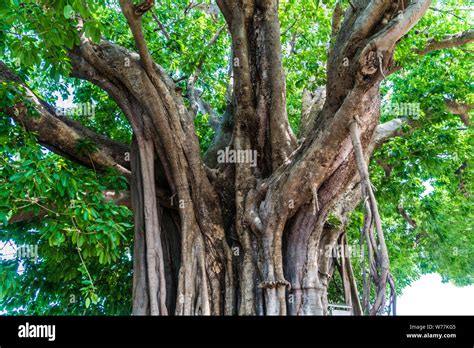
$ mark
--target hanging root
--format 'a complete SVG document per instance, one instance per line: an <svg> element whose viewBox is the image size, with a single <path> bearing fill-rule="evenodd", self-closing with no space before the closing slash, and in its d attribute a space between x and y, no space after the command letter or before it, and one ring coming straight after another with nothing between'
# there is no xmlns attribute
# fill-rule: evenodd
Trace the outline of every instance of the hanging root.
<svg viewBox="0 0 474 348"><path fill-rule="evenodd" d="M390 314L390 313L395 316L396 314L396 305L397 299L395 285L393 278L391 274L390 275L389 273L388 280L390 287L390 295L391 297L388 309L388 313Z"/></svg>
<svg viewBox="0 0 474 348"><path fill-rule="evenodd" d="M340 264L338 268L341 275L342 280L343 284L344 292L345 303L352 308L352 314L358 316L363 314L362 305L359 298L356 281L352 267L351 261L350 250L347 243L346 232L344 231L338 241L341 253L340 254Z"/></svg>
<svg viewBox="0 0 474 348"><path fill-rule="evenodd" d="M385 297L387 280L391 288L391 303L395 309L395 289L394 282L389 272L389 259L378 208L373 189L369 176L367 164L364 157L359 128L360 122L358 116L356 115L350 125L350 132L354 150L357 166L361 180L361 190L366 212L365 211L363 234L366 238L370 275L376 286L376 296L375 301L371 309L368 309L370 300L370 285L364 279L363 307L365 311L371 315L375 315L383 310L385 306ZM377 241L374 235L374 225L376 231Z"/></svg>

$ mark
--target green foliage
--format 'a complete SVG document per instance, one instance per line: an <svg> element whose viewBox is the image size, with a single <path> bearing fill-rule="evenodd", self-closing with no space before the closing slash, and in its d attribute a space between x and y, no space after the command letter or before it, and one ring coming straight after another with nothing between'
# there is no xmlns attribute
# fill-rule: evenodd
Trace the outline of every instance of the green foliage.
<svg viewBox="0 0 474 348"><path fill-rule="evenodd" d="M17 102L21 101L21 93L19 93L18 87L16 83L12 82L2 82L0 85L0 105L4 106L5 107L10 107L14 106Z"/></svg>
<svg viewBox="0 0 474 348"><path fill-rule="evenodd" d="M200 141L201 147L201 152L203 153L207 150L211 143L213 139L215 131L209 126L209 119L208 121L209 115L207 114L203 115L199 113L195 119L195 125L196 133Z"/></svg>
<svg viewBox="0 0 474 348"><path fill-rule="evenodd" d="M329 214L329 215L325 223L331 228L333 228L335 229L341 226L342 224L342 223L339 218L338 218L333 214Z"/></svg>
<svg viewBox="0 0 474 348"><path fill-rule="evenodd" d="M102 191L107 190L122 191L127 188L127 181L113 173L99 176L92 171L85 169L48 152L37 145L33 134L26 133L19 127L7 126L8 118L1 117L0 138L4 140L0 146L0 220L0 247L5 243L11 243L15 246L34 245L38 247L38 257L36 261L15 257L1 261L0 278L4 280L0 285L0 308L10 314L126 314L130 311L131 273L132 213L128 208L117 206L113 203L104 201ZM41 218L26 222L9 224L9 217L19 213L33 213ZM9 250L14 252L16 248L4 247L2 251Z"/></svg>
<svg viewBox="0 0 474 348"><path fill-rule="evenodd" d="M307 1L285 0L280 3L280 11L282 50L284 66L287 76L287 95L288 115L291 127L297 134L301 112L301 96L304 89L314 91L317 87L326 85L326 72L327 46L330 36L330 27L332 12L336 1L323 1L313 0Z"/></svg>

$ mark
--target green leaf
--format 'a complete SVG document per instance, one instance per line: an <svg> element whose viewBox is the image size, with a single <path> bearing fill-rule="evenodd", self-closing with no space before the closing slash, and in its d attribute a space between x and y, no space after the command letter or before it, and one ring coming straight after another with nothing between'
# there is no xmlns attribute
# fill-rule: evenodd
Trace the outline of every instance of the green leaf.
<svg viewBox="0 0 474 348"><path fill-rule="evenodd" d="M84 26L84 30L87 37L91 38L91 40L95 43L99 43L100 41L101 32L97 26L97 23L93 22L86 22Z"/></svg>
<svg viewBox="0 0 474 348"><path fill-rule="evenodd" d="M74 11L71 5L66 5L64 8L63 13L65 18L69 19L70 18L73 16L74 16Z"/></svg>
<svg viewBox="0 0 474 348"><path fill-rule="evenodd" d="M92 303L95 304L98 302L98 295L96 293L92 293L91 296Z"/></svg>

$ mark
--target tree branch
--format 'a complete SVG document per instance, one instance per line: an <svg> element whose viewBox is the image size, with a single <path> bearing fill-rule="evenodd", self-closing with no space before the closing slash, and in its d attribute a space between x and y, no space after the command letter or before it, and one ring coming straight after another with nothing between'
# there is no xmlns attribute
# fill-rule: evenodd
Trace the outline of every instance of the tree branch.
<svg viewBox="0 0 474 348"><path fill-rule="evenodd" d="M433 40L428 41L427 45L422 49L416 49L412 51L420 56L420 57L432 52L443 49L459 47L474 41L474 29L470 29L461 33L450 35L446 35L444 39L440 40ZM402 69L403 67L396 64L390 67L386 73L387 76L396 72Z"/></svg>
<svg viewBox="0 0 474 348"><path fill-rule="evenodd" d="M225 19L229 26L230 28L231 24L232 16L231 9L232 5L230 4L232 3L227 0L216 0L217 4L223 15Z"/></svg>
<svg viewBox="0 0 474 348"><path fill-rule="evenodd" d="M408 213L406 211L400 204L398 207L399 214L400 213L405 220L411 227L416 229L418 227L416 221L412 219Z"/></svg>
<svg viewBox="0 0 474 348"><path fill-rule="evenodd" d="M445 38L438 40L433 39L429 41L423 49L418 50L414 51L420 55L425 55L431 52L438 50L447 48L451 48L461 46L474 41L474 29L470 29L461 33L450 35L445 36Z"/></svg>
<svg viewBox="0 0 474 348"><path fill-rule="evenodd" d="M402 125L406 124L409 120L408 118L403 117L397 118L378 125L375 131L371 141L369 147L368 153L373 154L374 150L385 142L389 139L396 136L403 135L401 129Z"/></svg>
<svg viewBox="0 0 474 348"><path fill-rule="evenodd" d="M340 27L341 19L343 15L343 9L342 11L341 1L337 1L335 8L333 12L331 24L331 41L333 41L336 37Z"/></svg>
<svg viewBox="0 0 474 348"><path fill-rule="evenodd" d="M411 218L411 217L405 209L400 205L398 205L397 209L403 218L413 229L417 229L419 227L418 226L415 220ZM428 236L427 230L423 230L415 235L415 244L417 244L424 238Z"/></svg>
<svg viewBox="0 0 474 348"><path fill-rule="evenodd" d="M145 0L140 3L140 4L133 6L135 15L140 16L141 16L149 10L154 6L154 0Z"/></svg>
<svg viewBox="0 0 474 348"><path fill-rule="evenodd" d="M421 127L422 123L404 117L400 117L378 125L371 140L368 153L372 154L375 149L391 138L399 136L405 136L417 128ZM446 106L449 112L455 115L458 115L466 126L470 126L472 122L469 112L474 108L474 105L461 103L449 99L445 99ZM411 127L409 132L402 132L401 127L405 124L409 124Z"/></svg>
<svg viewBox="0 0 474 348"><path fill-rule="evenodd" d="M122 174L128 178L130 177L130 172L126 154L130 151L128 146L114 141L94 132L77 122L56 114L54 108L41 99L18 78L4 63L0 61L0 82L14 82L23 87L25 91L25 97L33 106L38 115L30 115L27 108L25 106L25 102L20 102L12 107L0 109L19 123L29 131L37 132L38 136L38 142L45 147L58 154L90 168L101 170L108 168L115 168ZM81 153L76 147L81 140L86 140L97 145L97 150L89 154Z"/></svg>
<svg viewBox="0 0 474 348"><path fill-rule="evenodd" d="M430 0L414 0L404 11L395 17L388 23L387 27L374 37L372 41L379 51L383 52L390 51L402 36L403 36L415 25L428 9L432 1Z"/></svg>
<svg viewBox="0 0 474 348"><path fill-rule="evenodd" d="M171 39L169 34L166 28L163 24L159 19L158 17L153 10L149 11L151 12L153 18L157 24L159 28L168 41L172 40Z"/></svg>
<svg viewBox="0 0 474 348"><path fill-rule="evenodd" d="M299 132L299 138L302 139L307 137L314 128L317 122L317 118L319 114L322 110L326 99L326 87L319 87L313 92L305 90L303 91L302 104L302 113L300 121Z"/></svg>
<svg viewBox="0 0 474 348"><path fill-rule="evenodd" d="M202 100L201 95L194 87L197 81L202 69L206 56L204 53L215 43L226 26L221 26L217 31L212 38L207 44L203 52L201 53L201 57L197 65L195 72L188 78L187 85L187 96L189 100L191 105L190 107L193 114L196 115L198 110L208 113L212 118L216 119L215 112L211 109L210 105Z"/></svg>
<svg viewBox="0 0 474 348"><path fill-rule="evenodd" d="M120 4L123 13L127 20L136 44L139 53L145 69L150 78L154 75L154 62L148 49L148 46L144 38L143 32L141 24L141 15L151 8L154 4L154 0L146 0L141 4L136 7L133 4L131 0L120 0Z"/></svg>
<svg viewBox="0 0 474 348"><path fill-rule="evenodd" d="M455 17L463 21L465 21L467 20L463 18L454 13L455 12L453 11L457 9L452 9L449 10L445 9L441 9L433 7L430 7L430 10L442 13L446 13Z"/></svg>
<svg viewBox="0 0 474 348"><path fill-rule="evenodd" d="M445 103L447 108L449 112L460 117L462 121L466 126L470 126L472 123L471 116L470 118L469 112L474 108L474 104L466 104L457 102L453 100L445 99Z"/></svg>
<svg viewBox="0 0 474 348"><path fill-rule="evenodd" d="M44 206L37 212L32 211L22 210L18 212L9 219L8 223L11 224L25 221L29 221L35 219L42 219L56 209L55 205L46 207ZM103 199L108 202L112 202L120 206L125 206L131 209L131 199L129 191L119 192L108 190L103 192Z"/></svg>

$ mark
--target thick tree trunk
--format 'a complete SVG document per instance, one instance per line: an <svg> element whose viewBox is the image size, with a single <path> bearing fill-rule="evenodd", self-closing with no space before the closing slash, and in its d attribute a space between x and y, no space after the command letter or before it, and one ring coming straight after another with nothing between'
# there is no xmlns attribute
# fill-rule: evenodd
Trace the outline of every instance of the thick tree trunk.
<svg viewBox="0 0 474 348"><path fill-rule="evenodd" d="M375 147L397 128L390 125L377 129L380 111L379 84L390 67L396 42L418 21L431 3L427 0L414 0L407 7L403 2L354 0L339 25L340 14L334 16L333 39L329 52L326 93L318 90L316 101L305 95L300 139L296 139L289 126L286 111L285 75L282 65L277 0L219 0L218 4L226 20L232 38L233 68L233 102L227 109L221 131L204 161L199 156L199 144L194 131L193 114L194 105L187 109L181 95L168 75L151 58L141 30L141 16L153 1L135 7L130 0L121 0L120 4L134 36L139 55L105 41L95 45L83 37L80 46L71 53L75 76L88 80L107 91L128 117L134 133L131 155L131 176L132 206L135 216L133 314L222 315L326 315L328 311L328 287L335 271L342 273L345 302L351 306L354 314L379 313L385 306L386 284L394 285L389 273L383 234L365 165ZM376 285L376 301L370 309L367 303L369 295L365 288L360 300L349 256L334 256L334 248L347 249L345 229L349 215L363 198L367 208L363 239L367 241L368 260L371 279ZM220 163L214 156L222 149L257 152L257 163Z"/></svg>

